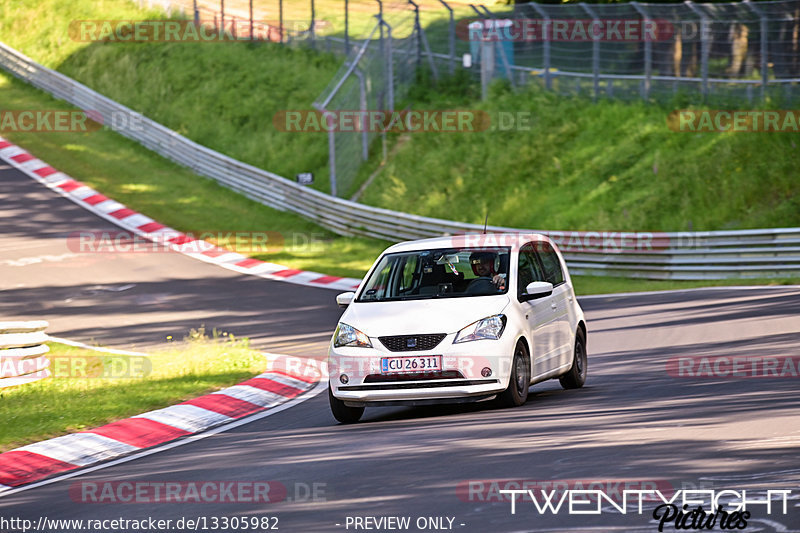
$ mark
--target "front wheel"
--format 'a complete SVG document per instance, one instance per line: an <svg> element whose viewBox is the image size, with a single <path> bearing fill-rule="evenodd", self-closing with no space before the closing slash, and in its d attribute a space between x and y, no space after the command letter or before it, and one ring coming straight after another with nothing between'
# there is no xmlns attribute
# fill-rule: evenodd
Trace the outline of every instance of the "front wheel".
<svg viewBox="0 0 800 533"><path fill-rule="evenodd" d="M365 409L364 407L352 407L345 405L344 401L338 399L334 397L330 388L329 389L329 402L332 413L336 420L343 424L350 424L358 422L363 414Z"/></svg>
<svg viewBox="0 0 800 533"><path fill-rule="evenodd" d="M588 359L587 358L586 341L585 334L579 329L576 336L573 360L572 366L569 371L560 378L560 383L564 389L572 389L581 388L584 384L586 380Z"/></svg>
<svg viewBox="0 0 800 533"><path fill-rule="evenodd" d="M527 349L523 343L519 342L515 350L511 375L509 381L508 388L498 396L501 405L508 407L515 407L523 405L527 400L531 377L530 358Z"/></svg>

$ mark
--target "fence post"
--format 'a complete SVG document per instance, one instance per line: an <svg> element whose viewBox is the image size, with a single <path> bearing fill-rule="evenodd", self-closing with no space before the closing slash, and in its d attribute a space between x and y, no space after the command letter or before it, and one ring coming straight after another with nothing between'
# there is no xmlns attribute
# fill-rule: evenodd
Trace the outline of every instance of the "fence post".
<svg viewBox="0 0 800 533"><path fill-rule="evenodd" d="M387 74L388 96L389 111L394 111L394 81L393 58L392 29L390 25L382 21L382 24L385 24L387 29L387 40L386 44L387 60Z"/></svg>
<svg viewBox="0 0 800 533"><path fill-rule="evenodd" d="M220 28L224 33L225 23L225 7L224 0L220 0L220 9L221 21Z"/></svg>
<svg viewBox="0 0 800 533"><path fill-rule="evenodd" d="M417 64L416 68L419 73L421 65L422 43L421 33L420 20L419 6L412 0L407 0L409 4L413 6L414 10L414 30L416 34L416 48L417 54L416 60Z"/></svg>
<svg viewBox="0 0 800 533"><path fill-rule="evenodd" d="M766 101L766 89L768 81L768 20L766 14L759 8L752 4L750 0L745 0L742 2L760 18L760 52L761 74L762 81L761 86L761 97L762 101Z"/></svg>
<svg viewBox="0 0 800 533"><path fill-rule="evenodd" d="M483 37L480 44L481 64L481 79L482 99L485 100L488 98L488 86L490 82L494 77L495 71L495 48L496 42L490 40Z"/></svg>
<svg viewBox="0 0 800 533"><path fill-rule="evenodd" d="M199 11L197 5L197 0L193 0L193 12L194 22L196 26L199 26Z"/></svg>
<svg viewBox="0 0 800 533"><path fill-rule="evenodd" d="M707 101L709 85L708 59L710 46L709 45L709 21L707 15L690 0L685 0L685 4L697 15L700 17L701 23L701 75L702 79L701 92L703 97L703 101Z"/></svg>
<svg viewBox="0 0 800 533"><path fill-rule="evenodd" d="M368 151L368 118L366 114L367 108L366 86L364 74L357 68L353 71L359 81L359 85L360 97L359 106L362 113L361 127L362 133L362 158L365 162L369 156Z"/></svg>
<svg viewBox="0 0 800 533"><path fill-rule="evenodd" d="M593 88L593 101L597 101L599 94L599 39L593 39L592 58ZM593 25L597 24L600 22L596 12L585 3L581 2L579 5L583 8L592 19Z"/></svg>
<svg viewBox="0 0 800 533"><path fill-rule="evenodd" d="M383 9L383 5L382 0L375 0L379 6L379 12L377 16L378 20L379 34L379 54L384 62L384 75L387 80L388 78L388 70L386 60L384 41L384 30ZM384 109L384 93L382 90L378 95L378 106L380 109Z"/></svg>
<svg viewBox="0 0 800 533"><path fill-rule="evenodd" d="M531 2L529 5L543 18L543 61L545 85L548 90L552 89L552 84L550 71L551 65L550 42L550 30L551 24L549 15L535 2Z"/></svg>
<svg viewBox="0 0 800 533"><path fill-rule="evenodd" d="M315 48L315 0L310 0L310 8L311 12L310 15L310 19L309 36L311 40L311 47Z"/></svg>
<svg viewBox="0 0 800 533"><path fill-rule="evenodd" d="M649 96L651 88L652 70L652 43L650 39L645 36L644 47L644 61L645 77L642 89L642 98L646 100ZM632 7L643 17L643 27L652 21L651 20L647 11L637 2L631 2ZM646 30L641 35L647 35Z"/></svg>
<svg viewBox="0 0 800 533"><path fill-rule="evenodd" d="M455 68L455 31L454 10L443 0L438 0L449 12L449 33L448 40L449 48L450 66L449 70L451 75L454 74Z"/></svg>
<svg viewBox="0 0 800 533"><path fill-rule="evenodd" d="M344 5L344 11L345 9L344 18L344 38L345 56L349 56L350 52L349 41L349 0L345 0Z"/></svg>
<svg viewBox="0 0 800 533"><path fill-rule="evenodd" d="M250 27L250 31L249 36L251 41L253 40L254 26L253 5L253 0L249 0L249 9Z"/></svg>
<svg viewBox="0 0 800 533"><path fill-rule="evenodd" d="M421 62L421 58L422 50L425 50L434 80L438 82L438 70L435 64L434 58L429 45L425 32L420 23L419 10L419 6L412 0L408 0L409 3L415 7L415 30L417 33L418 39L418 55L417 68L419 69Z"/></svg>
<svg viewBox="0 0 800 533"><path fill-rule="evenodd" d="M284 41L284 31L283 8L283 0L279 0L279 37L281 45Z"/></svg>
<svg viewBox="0 0 800 533"><path fill-rule="evenodd" d="M328 136L329 162L330 174L329 172L330 193L333 197L337 196L336 154L335 141L335 127L333 115L327 109L323 104L319 106L314 103L314 107L322 113L322 118L325 122L327 129Z"/></svg>

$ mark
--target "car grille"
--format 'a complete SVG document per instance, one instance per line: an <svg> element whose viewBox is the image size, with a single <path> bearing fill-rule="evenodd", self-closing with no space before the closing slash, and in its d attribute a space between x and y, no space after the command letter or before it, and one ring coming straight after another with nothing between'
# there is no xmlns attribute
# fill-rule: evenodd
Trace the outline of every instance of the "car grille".
<svg viewBox="0 0 800 533"><path fill-rule="evenodd" d="M412 335L388 336L378 337L382 344L389 350L393 352L408 351L424 351L433 349L445 338L446 334L426 334Z"/></svg>
<svg viewBox="0 0 800 533"><path fill-rule="evenodd" d="M496 379L474 379L470 380L450 379L451 380L433 381L381 383L377 383L358 385L340 385L337 390L344 391L378 391L408 389L443 388L495 384L500 382Z"/></svg>
<svg viewBox="0 0 800 533"><path fill-rule="evenodd" d="M437 371L433 372L409 373L383 374L371 374L366 376L363 383L389 382L410 381L432 380L447 379L462 379L465 377L458 371Z"/></svg>

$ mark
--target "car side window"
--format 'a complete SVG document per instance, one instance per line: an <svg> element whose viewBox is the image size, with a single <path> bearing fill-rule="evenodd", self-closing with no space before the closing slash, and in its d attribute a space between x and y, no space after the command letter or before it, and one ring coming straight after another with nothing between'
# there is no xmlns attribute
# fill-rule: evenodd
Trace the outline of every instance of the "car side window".
<svg viewBox="0 0 800 533"><path fill-rule="evenodd" d="M564 276L559 259L557 254L550 244L546 242L542 242L538 244L538 255L544 271L545 280L553 284L553 287L565 282Z"/></svg>
<svg viewBox="0 0 800 533"><path fill-rule="evenodd" d="M519 253L518 274L518 295L525 294L525 289L529 283L536 281L544 281L544 277L534 253L532 244L526 244L521 248Z"/></svg>

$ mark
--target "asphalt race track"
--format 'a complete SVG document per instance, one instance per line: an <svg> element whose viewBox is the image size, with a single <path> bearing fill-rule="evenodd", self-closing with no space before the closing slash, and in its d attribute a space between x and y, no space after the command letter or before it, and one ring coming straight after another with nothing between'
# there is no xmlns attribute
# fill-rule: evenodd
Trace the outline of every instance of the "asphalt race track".
<svg viewBox="0 0 800 533"><path fill-rule="evenodd" d="M368 520L355 528L355 517L410 517L409 531L454 530L468 532L555 531L658 531L658 523L651 516L655 503L646 503L642 515L632 506L623 515L605 504L601 514L539 513L529 499L518 498L515 515L496 488L520 488L504 480L524 480L536 487L599 488L609 495L621 487L670 490L747 490L750 500L764 499L767 490L792 490L785 515L777 503L768 516L765 505L752 505L746 531L800 531L800 378L789 369L780 377L699 376L676 370L678 358L700 364L701 358L779 358L800 356L800 287L707 290L583 299L588 322L589 378L585 389L564 392L555 381L535 386L525 407L501 410L488 404L450 407L368 409L361 424L338 426L329 412L325 393L270 417L186 445L0 498L0 518L49 519L203 519L197 530L213 531L223 519L276 517L280 532L393 531ZM0 318L5 319L47 319L50 334L83 341L146 350L201 325L253 338L253 345L268 351L322 357L339 314L332 291L247 277L173 253L87 254L69 250L66 238L71 231L114 228L7 166L0 170ZM80 489L102 482L156 483L207 482L276 482L286 488L286 497L274 502L188 502L126 503L92 502ZM77 530L50 525L39 531ZM135 530L109 526L108 531ZM21 531L6 525L0 531Z"/></svg>

